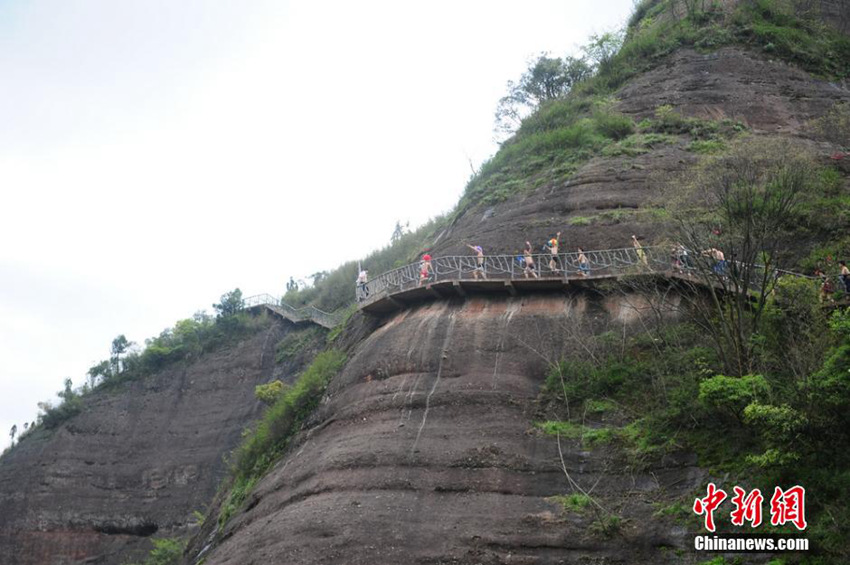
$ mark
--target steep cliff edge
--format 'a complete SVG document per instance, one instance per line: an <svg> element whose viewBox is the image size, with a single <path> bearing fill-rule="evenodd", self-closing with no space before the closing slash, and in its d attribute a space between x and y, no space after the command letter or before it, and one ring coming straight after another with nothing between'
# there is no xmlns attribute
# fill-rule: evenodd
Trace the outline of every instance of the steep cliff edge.
<svg viewBox="0 0 850 565"><path fill-rule="evenodd" d="M38 430L0 460L0 561L5 565L35 565L89 563L118 564L149 550L148 537L183 535L194 521L193 512L205 510L227 470L223 458L239 442L243 428L260 414L261 405L254 396L254 386L268 381L275 371L275 346L292 325L271 320L255 334L191 361L183 361L151 376L87 395L83 412L52 431ZM292 379L297 364L281 377Z"/></svg>

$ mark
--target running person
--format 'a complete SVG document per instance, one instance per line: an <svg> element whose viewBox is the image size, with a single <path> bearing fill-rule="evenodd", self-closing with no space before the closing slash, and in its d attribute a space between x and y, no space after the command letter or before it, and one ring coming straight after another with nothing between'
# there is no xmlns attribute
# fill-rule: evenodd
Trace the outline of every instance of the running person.
<svg viewBox="0 0 850 565"><path fill-rule="evenodd" d="M559 230L554 238L551 239L543 246L550 252L551 256L549 263L549 267L551 271L556 273L559 272L557 261L559 246L559 240L561 233Z"/></svg>
<svg viewBox="0 0 850 565"><path fill-rule="evenodd" d="M432 270L431 259L431 255L426 253L422 257L420 265L420 279L419 284L420 286L428 280L431 275Z"/></svg>
<svg viewBox="0 0 850 565"><path fill-rule="evenodd" d="M484 268L485 262L485 257L481 246L466 244L466 246L476 252L477 258L477 266L473 273L474 278L477 280L480 274L485 280L487 278L486 273Z"/></svg>
<svg viewBox="0 0 850 565"><path fill-rule="evenodd" d="M526 245L523 251L523 255L525 263L524 274L525 278L528 278L529 272L535 278L539 278L537 273L535 269L532 246L530 242L526 240Z"/></svg>
<svg viewBox="0 0 850 565"><path fill-rule="evenodd" d="M583 251L582 248L578 248L578 262L580 274L585 277L590 276L590 269L589 262L587 257Z"/></svg>
<svg viewBox="0 0 850 565"><path fill-rule="evenodd" d="M369 295L369 291L367 286L368 280L368 272L366 269L362 269L359 273L356 282L359 286L361 293L358 300L365 300Z"/></svg>
<svg viewBox="0 0 850 565"><path fill-rule="evenodd" d="M648 262L646 254L637 236L632 234L632 244L636 252L638 260L646 266L648 266Z"/></svg>

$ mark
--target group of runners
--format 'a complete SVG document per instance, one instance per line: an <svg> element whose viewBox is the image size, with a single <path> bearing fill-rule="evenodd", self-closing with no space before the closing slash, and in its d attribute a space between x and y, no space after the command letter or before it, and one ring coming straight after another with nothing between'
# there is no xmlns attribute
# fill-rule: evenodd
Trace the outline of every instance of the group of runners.
<svg viewBox="0 0 850 565"><path fill-rule="evenodd" d="M540 274L536 264L534 248L530 241L526 241L523 250L517 253L515 259L522 269L524 278L539 278ZM543 244L541 254L548 257L548 267L550 272L557 274L563 271L560 265L559 253L561 246L560 240L561 232L557 233ZM465 243L467 247L475 253L476 257L475 267L472 272L473 278L487 280L485 265L486 258L482 246ZM424 284L430 280L433 274L432 256L426 252L421 258L419 265L419 285ZM582 248L578 247L576 251L579 274L585 277L590 276L591 272L589 259ZM648 259L638 237L633 234L632 244L636 251L638 258L644 265L648 265Z"/></svg>
<svg viewBox="0 0 850 565"><path fill-rule="evenodd" d="M525 245L521 252L516 253L515 259L522 271L525 278L540 278L540 270L535 262L535 255L541 255L548 260L548 268L551 273L558 274L564 271L559 254L561 247L561 231L557 233L543 244L540 253L535 254L531 241L525 241ZM679 242L671 248L670 255L671 266L674 271L682 273L695 269L692 252ZM728 275L728 264L723 250L712 247L697 253L714 261L711 268L714 273L724 277ZM471 273L474 279L487 280L486 257L482 246L464 243L475 255L475 266ZM434 271L431 255L426 252L421 257L419 263L419 286L425 284L433 279ZM819 269L815 269L815 276L822 279L820 290L822 300L831 300L835 289L831 278ZM579 274L585 278L591 275L590 262L582 247L577 247L576 261ZM639 237L633 234L630 242L640 263L648 267L648 257ZM358 299L362 300L369 296L368 279L368 270L360 269L356 282L360 291ZM847 293L850 294L850 270L845 261L839 261L840 271L839 277Z"/></svg>

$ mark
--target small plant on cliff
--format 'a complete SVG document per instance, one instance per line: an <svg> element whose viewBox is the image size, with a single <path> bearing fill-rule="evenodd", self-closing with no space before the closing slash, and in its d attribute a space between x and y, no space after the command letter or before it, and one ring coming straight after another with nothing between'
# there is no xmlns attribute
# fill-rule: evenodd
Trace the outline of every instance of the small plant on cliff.
<svg viewBox="0 0 850 565"><path fill-rule="evenodd" d="M263 385L257 385L255 388L255 394L256 398L265 404L269 405L273 405L277 400L285 391L288 387L284 383L279 380L276 380Z"/></svg>
<svg viewBox="0 0 850 565"><path fill-rule="evenodd" d="M175 565L179 564L187 541L177 538L159 538L151 540L154 546L145 560L137 565Z"/></svg>

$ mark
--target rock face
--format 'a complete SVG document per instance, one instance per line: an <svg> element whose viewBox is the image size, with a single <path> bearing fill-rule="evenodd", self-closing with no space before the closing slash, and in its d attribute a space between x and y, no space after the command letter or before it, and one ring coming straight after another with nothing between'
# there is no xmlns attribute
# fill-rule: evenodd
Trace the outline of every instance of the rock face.
<svg viewBox="0 0 850 565"><path fill-rule="evenodd" d="M577 492L565 476L556 438L534 429L537 399L549 360L581 347L568 336L612 329L628 332L645 313L646 299L641 295L576 290L572 293L508 298L472 297L465 301L437 301L394 315L356 347L342 374L333 381L326 399L288 454L260 482L246 503L247 511L234 517L221 534L219 543L203 553L205 565L247 565L274 562L291 564L506 563L572 563L590 557L599 563L662 563L677 559L667 548L682 546L682 531L649 519L654 511L651 501L691 491L704 476L689 457L671 457L650 468L636 471L607 448L582 448L576 440L562 440L563 463L578 486L592 491L606 510L617 509L624 518L622 537L614 541L594 532L595 512L567 512L549 497Z"/></svg>
<svg viewBox="0 0 850 565"><path fill-rule="evenodd" d="M238 443L242 429L259 414L261 406L253 394L255 385L268 381L274 370L274 346L290 327L274 322L245 340L205 355L193 362L180 363L150 377L89 395L83 412L49 433L40 431L25 439L0 461L0 562L4 565L67 565L80 563L117 564L149 548L148 536L186 534L194 510L204 511L226 471L223 456Z"/></svg>

